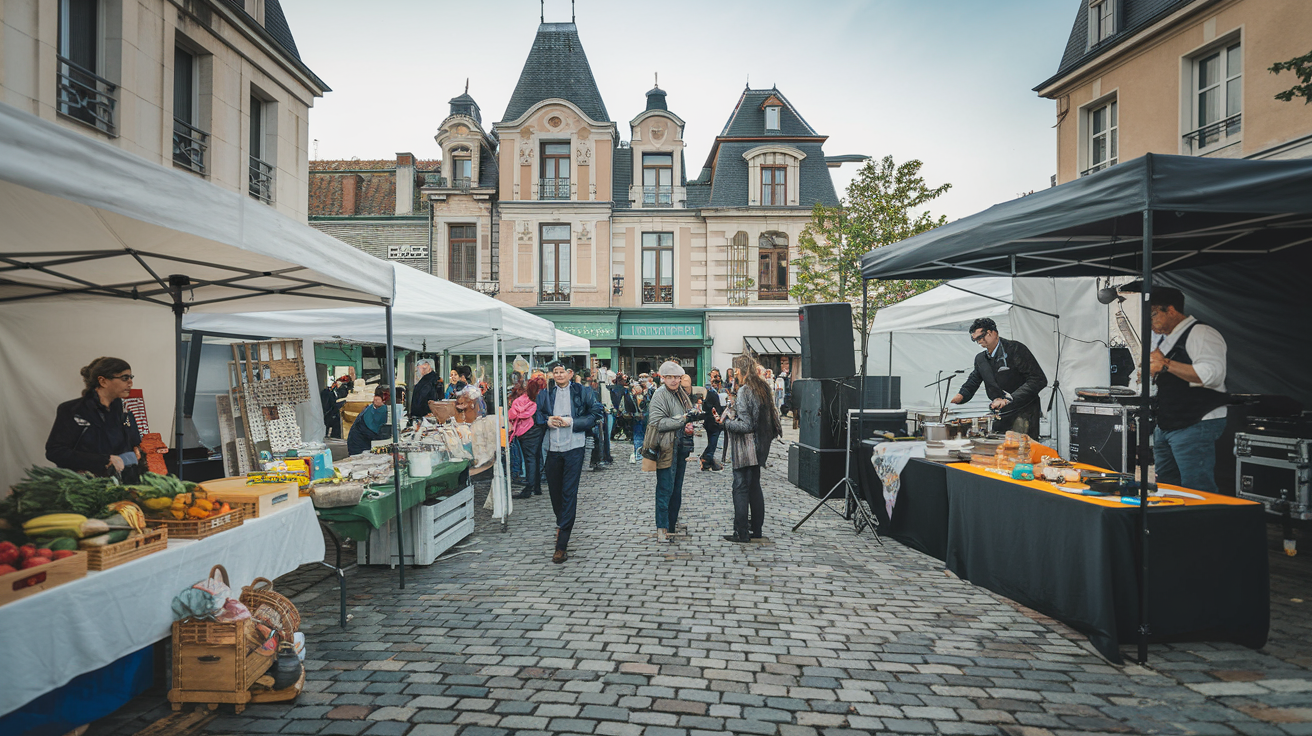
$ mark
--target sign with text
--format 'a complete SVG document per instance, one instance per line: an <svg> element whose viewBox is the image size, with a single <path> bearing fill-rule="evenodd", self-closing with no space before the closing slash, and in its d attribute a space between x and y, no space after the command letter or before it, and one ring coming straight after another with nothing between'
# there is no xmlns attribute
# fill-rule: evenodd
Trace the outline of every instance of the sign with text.
<svg viewBox="0 0 1312 736"><path fill-rule="evenodd" d="M387 258L391 260L414 259L427 259L429 255L429 249L427 245L389 245Z"/></svg>
<svg viewBox="0 0 1312 736"><path fill-rule="evenodd" d="M591 340L616 340L615 322L563 322L556 324L557 329L575 336Z"/></svg>
<svg viewBox="0 0 1312 736"><path fill-rule="evenodd" d="M624 338L645 339L701 339L703 335L701 323L671 324L630 324L621 325L620 337Z"/></svg>

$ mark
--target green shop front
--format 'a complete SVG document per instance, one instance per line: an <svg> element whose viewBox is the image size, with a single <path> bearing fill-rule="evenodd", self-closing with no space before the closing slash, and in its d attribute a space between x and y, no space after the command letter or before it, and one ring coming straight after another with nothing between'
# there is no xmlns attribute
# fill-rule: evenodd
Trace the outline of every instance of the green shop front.
<svg viewBox="0 0 1312 736"><path fill-rule="evenodd" d="M530 311L552 321L557 329L590 340L593 365L605 365L616 371L633 375L656 372L663 361L673 359L680 363L699 385L704 382L704 374L710 365L712 341L708 335L705 310L639 309L537 308Z"/></svg>

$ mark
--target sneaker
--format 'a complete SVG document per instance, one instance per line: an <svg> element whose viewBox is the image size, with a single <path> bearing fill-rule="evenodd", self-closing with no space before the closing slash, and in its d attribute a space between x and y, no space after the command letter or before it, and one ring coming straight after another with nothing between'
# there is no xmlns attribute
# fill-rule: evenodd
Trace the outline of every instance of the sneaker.
<svg viewBox="0 0 1312 736"><path fill-rule="evenodd" d="M631 455L629 461L631 465L637 463L638 455L636 451L630 454Z"/></svg>
<svg viewBox="0 0 1312 736"><path fill-rule="evenodd" d="M564 550L559 550L559 549L554 552L552 559L552 563L559 564L565 562L568 558L567 552Z"/></svg>
<svg viewBox="0 0 1312 736"><path fill-rule="evenodd" d="M717 461L713 459L710 461L710 465L709 469L713 472L720 472L724 470L725 466Z"/></svg>
<svg viewBox="0 0 1312 736"><path fill-rule="evenodd" d="M657 528L656 539L657 543L668 543L670 540L667 531L663 528Z"/></svg>

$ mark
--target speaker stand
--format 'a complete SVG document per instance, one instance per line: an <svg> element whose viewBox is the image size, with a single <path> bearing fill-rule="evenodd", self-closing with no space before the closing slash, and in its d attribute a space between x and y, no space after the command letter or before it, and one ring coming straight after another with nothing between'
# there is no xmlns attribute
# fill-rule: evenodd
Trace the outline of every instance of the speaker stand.
<svg viewBox="0 0 1312 736"><path fill-rule="evenodd" d="M851 478L851 439L850 434L845 453L845 475L820 500L815 507L794 526L791 531L796 532L815 514L823 507L844 519L853 522L856 535L860 534L866 527L870 529L879 545L884 546L878 531L878 522L865 507L861 505L856 481ZM843 489L844 511L840 512L828 506L828 502L841 489Z"/></svg>

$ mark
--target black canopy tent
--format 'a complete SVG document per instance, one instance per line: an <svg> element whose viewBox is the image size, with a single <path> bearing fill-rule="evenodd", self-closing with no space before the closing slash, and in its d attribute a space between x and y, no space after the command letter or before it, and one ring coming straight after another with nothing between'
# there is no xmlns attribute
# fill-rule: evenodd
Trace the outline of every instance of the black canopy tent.
<svg viewBox="0 0 1312 736"><path fill-rule="evenodd" d="M1304 325L1312 314L1312 301L1295 282L1312 266L1312 160L1256 161L1149 154L1085 177L992 208L862 256L862 279L946 279L988 275L1053 277L1135 275L1142 278L1145 304L1156 281L1167 283L1186 292L1186 309L1205 317L1224 334L1229 345L1228 389L1286 394L1307 402L1308 388L1303 376L1312 354L1308 340L1286 337L1291 325ZM1151 417L1145 416L1140 433L1140 629L1138 659L1145 662L1147 638L1147 471ZM1142 365L1148 365L1151 346L1150 309L1141 309ZM1148 406L1149 385L1143 382L1141 401Z"/></svg>

